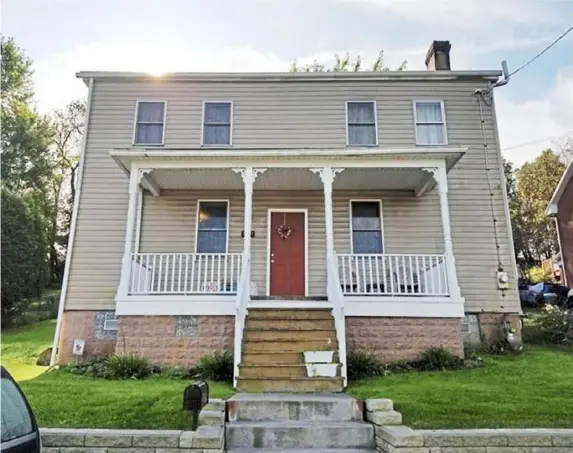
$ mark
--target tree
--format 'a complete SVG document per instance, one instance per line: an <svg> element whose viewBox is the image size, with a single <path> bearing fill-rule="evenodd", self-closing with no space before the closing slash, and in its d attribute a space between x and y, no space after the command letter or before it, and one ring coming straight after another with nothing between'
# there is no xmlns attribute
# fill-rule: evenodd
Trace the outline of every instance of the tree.
<svg viewBox="0 0 573 453"><path fill-rule="evenodd" d="M58 281L62 276L65 253L62 253L67 245L73 205L76 192L76 175L79 162L79 156L83 132L84 121L86 112L86 104L84 100L71 101L64 109L55 110L52 114L52 123L54 131L53 143L52 147L55 161L55 167L53 176L51 180L53 203L57 208L56 213L51 220L50 242L51 240L50 259L53 276Z"/></svg>
<svg viewBox="0 0 573 453"><path fill-rule="evenodd" d="M1 299L2 327L8 326L27 308L28 298L39 296L45 288L47 276L45 264L48 244L41 212L35 209L33 203L28 204L24 198L15 194L5 187L0 189L1 195L1 212L2 224L1 247Z"/></svg>
<svg viewBox="0 0 573 453"><path fill-rule="evenodd" d="M390 69L384 65L384 51L380 50L376 59L369 69L363 69L361 56L357 55L355 60L351 61L350 53L347 53L342 59L339 54L335 54L335 62L332 68L325 69L325 65L320 63L316 60L311 64L307 64L304 66L298 66L297 61L293 61L290 71L293 72L350 72L368 71L373 72L383 72L390 71ZM405 70L407 66L407 62L405 59L396 70L399 71Z"/></svg>
<svg viewBox="0 0 573 453"><path fill-rule="evenodd" d="M566 136L556 140L555 144L559 151L561 156L562 161L567 165L573 160L573 136Z"/></svg>
<svg viewBox="0 0 573 453"><path fill-rule="evenodd" d="M512 183L513 172L510 164L505 164L508 195L514 242L518 262L524 271L525 270L537 265L543 260L552 257L558 250L554 225L553 221L545 215L546 209L565 167L558 154L554 153L551 149L547 149L532 162L527 162L515 173L516 179L516 184Z"/></svg>

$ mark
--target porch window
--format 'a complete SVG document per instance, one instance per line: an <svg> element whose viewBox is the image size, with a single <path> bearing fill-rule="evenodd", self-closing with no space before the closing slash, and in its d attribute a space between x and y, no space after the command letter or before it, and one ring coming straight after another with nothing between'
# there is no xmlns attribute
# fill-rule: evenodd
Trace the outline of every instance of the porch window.
<svg viewBox="0 0 573 453"><path fill-rule="evenodd" d="M416 136L416 145L447 145L447 138L445 120L444 105L442 101L414 101L414 109Z"/></svg>
<svg viewBox="0 0 573 453"><path fill-rule="evenodd" d="M379 200L374 200L370 201L351 201L351 219L352 241L352 254L379 254L383 253L383 242L381 216L381 204Z"/></svg>
<svg viewBox="0 0 573 453"><path fill-rule="evenodd" d="M232 102L205 102L204 105L202 144L213 146L219 145L226 146L231 145L232 119Z"/></svg>
<svg viewBox="0 0 573 453"><path fill-rule="evenodd" d="M228 201L198 201L196 247L196 253L227 253L228 214L228 209L229 205Z"/></svg>
<svg viewBox="0 0 573 453"><path fill-rule="evenodd" d="M347 102L347 145L352 146L373 146L377 145L377 130L376 105L374 101L371 102Z"/></svg>
<svg viewBox="0 0 573 453"><path fill-rule="evenodd" d="M164 139L164 132L166 108L166 103L161 101L156 101L150 102L138 101L136 108L136 121L134 133L134 139L133 143L137 145L163 145Z"/></svg>

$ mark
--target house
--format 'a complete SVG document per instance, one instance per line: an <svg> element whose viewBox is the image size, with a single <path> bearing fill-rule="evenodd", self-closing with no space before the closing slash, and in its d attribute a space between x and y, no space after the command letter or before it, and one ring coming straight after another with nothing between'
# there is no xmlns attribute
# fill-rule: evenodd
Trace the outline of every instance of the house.
<svg viewBox="0 0 573 453"><path fill-rule="evenodd" d="M551 199L545 214L554 218L555 222L559 247L559 254L562 271L563 276L561 280L565 286L573 287L573 160L568 165L559 182Z"/></svg>
<svg viewBox="0 0 573 453"><path fill-rule="evenodd" d="M492 91L501 71L451 71L449 42L435 41L428 52L426 71L367 73L175 73L156 77L139 73L81 72L77 75L89 86L87 126L56 335L59 363L72 361L74 340L85 356L129 352L141 353L162 364L191 364L212 350L234 349L236 377L240 378L243 352L269 362L264 373L298 358L303 348L336 348L344 381L347 350L369 350L385 360L415 359L427 347L442 345L462 356L464 337L474 341L494 336L504 320L517 327L520 312L515 264ZM302 370L287 369L298 376Z"/></svg>

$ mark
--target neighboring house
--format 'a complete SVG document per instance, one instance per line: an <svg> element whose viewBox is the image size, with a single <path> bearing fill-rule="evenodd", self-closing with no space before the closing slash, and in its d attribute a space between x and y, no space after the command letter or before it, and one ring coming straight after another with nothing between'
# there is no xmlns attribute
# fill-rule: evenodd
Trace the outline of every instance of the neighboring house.
<svg viewBox="0 0 573 453"><path fill-rule="evenodd" d="M88 119L58 324L59 362L71 361L74 339L85 340L84 356L134 350L164 364L191 363L212 350L234 349L236 361L240 361L246 310L279 308L291 309L294 330L318 308L333 310L340 361L345 362L346 349L371 351L386 360L415 359L426 347L442 345L463 355L462 335L490 335L505 318L517 327L520 312L516 271L493 100L490 92L501 71L449 71L449 42L435 42L428 53L428 71L337 73L183 73L154 77L146 74L111 72L82 72L77 75L89 86Z"/></svg>
<svg viewBox="0 0 573 453"><path fill-rule="evenodd" d="M560 251L559 253L563 270L563 276L562 281L565 286L573 287L573 160L567 167L559 182L547 209L546 214L554 218L555 222Z"/></svg>

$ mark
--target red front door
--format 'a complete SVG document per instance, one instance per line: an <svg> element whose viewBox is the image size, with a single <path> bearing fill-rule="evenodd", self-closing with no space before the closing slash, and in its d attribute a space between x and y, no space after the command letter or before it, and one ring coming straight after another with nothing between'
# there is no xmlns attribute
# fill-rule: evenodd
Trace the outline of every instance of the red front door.
<svg viewBox="0 0 573 453"><path fill-rule="evenodd" d="M305 296L305 214L297 212L271 212L270 240L270 296Z"/></svg>

